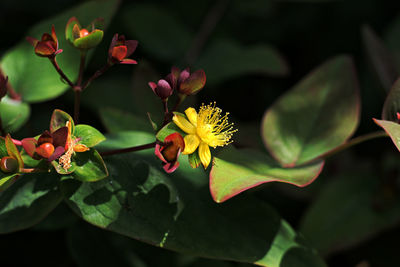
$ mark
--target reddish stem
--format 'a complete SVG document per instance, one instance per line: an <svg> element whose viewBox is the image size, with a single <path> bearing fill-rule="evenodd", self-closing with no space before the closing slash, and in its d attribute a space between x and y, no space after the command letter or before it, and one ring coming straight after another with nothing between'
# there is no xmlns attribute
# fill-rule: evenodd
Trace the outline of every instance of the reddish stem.
<svg viewBox="0 0 400 267"><path fill-rule="evenodd" d="M71 88L75 88L73 87L75 86L71 81L65 74L61 69L56 61L56 58L54 57L49 57L50 62L51 62L58 73L62 78L62 79L66 81Z"/></svg>
<svg viewBox="0 0 400 267"><path fill-rule="evenodd" d="M143 150L155 147L157 143L158 142L155 142L138 146L137 146L121 149L112 150L108 151L100 152L100 155L103 156L108 156L118 154L126 153Z"/></svg>

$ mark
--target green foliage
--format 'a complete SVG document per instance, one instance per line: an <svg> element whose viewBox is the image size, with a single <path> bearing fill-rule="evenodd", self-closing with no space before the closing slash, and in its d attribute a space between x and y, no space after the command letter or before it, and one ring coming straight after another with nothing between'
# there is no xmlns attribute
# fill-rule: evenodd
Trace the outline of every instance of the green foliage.
<svg viewBox="0 0 400 267"><path fill-rule="evenodd" d="M77 153L74 155L72 159L75 164L75 167L72 174L75 179L86 182L90 182L97 181L103 179L108 176L108 171L106 166L102 158L98 152L94 149L90 149L89 151Z"/></svg>
<svg viewBox="0 0 400 267"><path fill-rule="evenodd" d="M82 124L78 124L80 125L76 125L74 132L73 130L73 135L78 138L79 138L79 143L87 146L88 147L92 147L96 145L105 140L105 138L103 134L96 129L91 126Z"/></svg>
<svg viewBox="0 0 400 267"><path fill-rule="evenodd" d="M353 133L359 122L359 102L358 87L354 72L353 60L347 56L341 56L333 59L324 64L311 73L283 96L273 105L267 111L263 119L262 128L264 141L272 156L285 166L294 166L308 162L326 153L345 142Z"/></svg>
<svg viewBox="0 0 400 267"><path fill-rule="evenodd" d="M30 102L41 102L58 96L65 92L69 87L67 84L62 82L53 67L49 62L45 62L47 59L36 56L33 52L32 46L24 39L19 44L4 55L1 61L1 68L8 77L10 82L18 93L22 95L23 101ZM57 58L58 61L63 70L71 80L75 80L78 74L79 58L79 54L76 49L62 41L61 38L64 34L65 26L69 18L73 16L78 17L82 22L87 23L97 17L103 17L106 24L110 23L111 18L116 9L119 0L111 0L107 1L89 1L46 20L34 26L26 35L38 38L45 32L50 32L51 25L54 25L63 51Z"/></svg>
<svg viewBox="0 0 400 267"><path fill-rule="evenodd" d="M194 170L184 161L175 173L170 178L158 170L160 164L149 152L108 157L106 163L110 170L110 177L95 183L81 183L71 180L63 180L62 191L67 197L67 202L76 213L91 224L159 246L182 252L200 256L258 263L263 266L285 266L286 258L298 257L291 252L296 247L302 247L312 260L310 266L325 266L311 250L307 249L292 228L273 211L267 204L251 198L242 198L223 206L210 201L207 186L207 176L200 169ZM132 141L146 143L152 139L152 135L138 134ZM106 141L99 146L106 148L109 142L114 143L119 138L108 136ZM267 221L263 220L264 216L269 217ZM126 146L133 145L130 141Z"/></svg>
<svg viewBox="0 0 400 267"><path fill-rule="evenodd" d="M12 186L3 192L0 192L0 233L8 233L28 228L36 224L46 217L60 202L62 200L62 196L58 188L59 177L53 172L51 173L42 173L26 175L21 176Z"/></svg>
<svg viewBox="0 0 400 267"><path fill-rule="evenodd" d="M14 100L8 97L4 97L6 98L1 99L0 106L0 111L3 129L7 132L13 133L20 129L27 121L30 115L30 106L25 103L20 101Z"/></svg>

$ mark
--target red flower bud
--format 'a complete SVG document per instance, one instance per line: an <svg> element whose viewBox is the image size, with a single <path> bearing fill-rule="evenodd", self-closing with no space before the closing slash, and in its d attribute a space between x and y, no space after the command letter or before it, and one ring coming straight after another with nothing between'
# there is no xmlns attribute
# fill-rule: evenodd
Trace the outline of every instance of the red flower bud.
<svg viewBox="0 0 400 267"><path fill-rule="evenodd" d="M57 48L59 45L57 37L55 31L54 25L53 24L51 35L48 33L44 33L40 41L32 37L26 37L27 41L31 43L34 48L36 55L43 57L54 57L58 54L62 52L62 50Z"/></svg>
<svg viewBox="0 0 400 267"><path fill-rule="evenodd" d="M53 145L50 143L44 143L42 144L36 148L36 153L42 157L47 159L53 154L55 149Z"/></svg>
<svg viewBox="0 0 400 267"><path fill-rule="evenodd" d="M125 40L125 36L121 35L115 34L111 42L108 53L108 60L109 64L136 64L138 63L134 60L127 58L128 57L135 51L138 44L139 43L135 40Z"/></svg>
<svg viewBox="0 0 400 267"><path fill-rule="evenodd" d="M164 140L164 145L157 144L155 148L155 154L163 163L163 168L167 173L171 173L176 170L179 166L178 158L180 154L184 149L185 145L183 137L177 132L167 136Z"/></svg>

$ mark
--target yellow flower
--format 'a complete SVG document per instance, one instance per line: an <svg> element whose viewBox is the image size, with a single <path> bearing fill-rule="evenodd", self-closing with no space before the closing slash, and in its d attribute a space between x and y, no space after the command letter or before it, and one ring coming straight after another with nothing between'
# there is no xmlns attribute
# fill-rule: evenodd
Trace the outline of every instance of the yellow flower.
<svg viewBox="0 0 400 267"><path fill-rule="evenodd" d="M184 138L185 144L185 148L182 154L192 154L198 149L198 154L201 162L205 169L207 168L211 160L211 153L209 147L215 148L218 146L224 146L233 142L231 140L233 133L237 131L233 129L233 124L228 122L228 113L221 117L222 110L215 106L215 102L208 105L202 105L198 113L197 113L195 109L191 107L185 110L186 118L177 114L173 116L173 122L187 134Z"/></svg>

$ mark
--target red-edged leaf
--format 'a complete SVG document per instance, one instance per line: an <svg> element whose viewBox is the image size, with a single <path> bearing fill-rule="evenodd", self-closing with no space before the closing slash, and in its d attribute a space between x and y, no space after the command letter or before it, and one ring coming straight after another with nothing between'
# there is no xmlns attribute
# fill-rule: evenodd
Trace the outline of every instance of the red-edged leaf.
<svg viewBox="0 0 400 267"><path fill-rule="evenodd" d="M53 133L60 128L66 126L67 122L70 121L71 123L71 133L74 133L74 122L71 116L67 113L61 110L57 109L55 109L52 115L50 123L50 132Z"/></svg>
<svg viewBox="0 0 400 267"><path fill-rule="evenodd" d="M309 162L342 144L354 133L359 121L360 105L358 84L355 73L353 61L349 56L339 56L325 63L312 72L279 99L267 110L262 123L262 136L265 144L272 156L284 166L292 166L299 165Z"/></svg>
<svg viewBox="0 0 400 267"><path fill-rule="evenodd" d="M387 134L388 134L399 151L400 151L400 124L390 121L383 120L373 119L375 123L384 129Z"/></svg>
<svg viewBox="0 0 400 267"><path fill-rule="evenodd" d="M283 168L269 156L258 151L247 149L240 150L229 148L224 150L221 154L214 158L212 168L210 174L210 191L215 202L223 202L240 193L261 184L271 182L280 182L289 183L301 187L303 187L313 182L318 176L323 168L324 162L320 161L310 164L292 168Z"/></svg>
<svg viewBox="0 0 400 267"><path fill-rule="evenodd" d="M206 75L204 71L205 70L200 69L191 74L191 75L180 84L180 89L178 90L182 93L189 94L195 94L204 87L204 86L206 82ZM184 71L180 74L182 75L185 71Z"/></svg>
<svg viewBox="0 0 400 267"><path fill-rule="evenodd" d="M18 150L16 146L13 142L11 137L8 133L5 139L5 144L7 149L8 155L14 158L18 161L19 168L22 168L24 164L21 156L19 151Z"/></svg>

